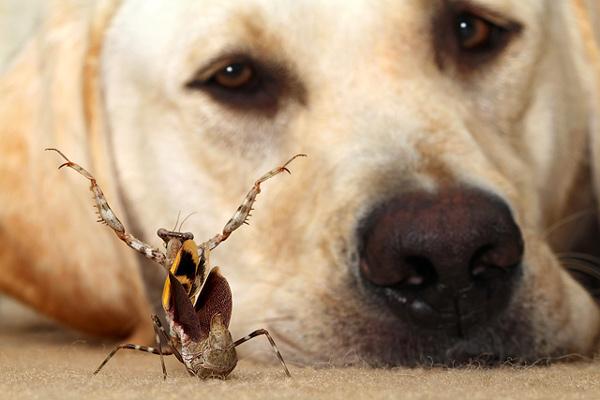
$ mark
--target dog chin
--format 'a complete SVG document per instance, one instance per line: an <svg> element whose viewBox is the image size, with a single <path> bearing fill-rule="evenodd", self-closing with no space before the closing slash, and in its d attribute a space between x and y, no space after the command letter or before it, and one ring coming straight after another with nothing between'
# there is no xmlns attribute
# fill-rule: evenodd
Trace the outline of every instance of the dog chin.
<svg viewBox="0 0 600 400"><path fill-rule="evenodd" d="M399 323L391 324L363 320L363 324L368 324L371 334L366 334L360 329L353 334L348 331L348 337L338 337L319 352L298 352L298 345L290 346L288 340L279 340L285 343L286 352L297 363L314 365L388 367L406 366L410 367L427 366L441 366L454 367L474 365L483 366L490 366L538 363L543 360L548 361L564 353L557 349L554 354L539 355L535 351L535 343L533 337L527 333L526 325L509 318L474 330L464 337L450 336L445 333L415 329ZM349 341L352 345L346 346L341 344Z"/></svg>
<svg viewBox="0 0 600 400"><path fill-rule="evenodd" d="M555 348L549 352L547 346L543 354L539 350L531 321L527 317L528 313L521 305L521 297L517 294L503 312L483 323L461 330L448 327L441 329L418 327L392 313L377 299L362 291L355 280L349 278L343 290L338 287L337 293L347 293L346 309L339 308L340 297L336 297L337 306L327 307L327 301L319 312L304 319L300 318L293 321L270 323L268 328L275 337L287 359L296 364L318 366L367 366L371 367L422 366L442 366L455 367L475 365L486 366L529 364L549 361L565 354L564 349Z"/></svg>

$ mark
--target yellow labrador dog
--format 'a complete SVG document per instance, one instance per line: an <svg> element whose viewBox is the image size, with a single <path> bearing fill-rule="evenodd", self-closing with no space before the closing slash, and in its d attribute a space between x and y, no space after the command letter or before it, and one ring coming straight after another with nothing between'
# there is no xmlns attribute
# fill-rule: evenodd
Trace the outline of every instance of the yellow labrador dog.
<svg viewBox="0 0 600 400"><path fill-rule="evenodd" d="M150 338L150 312L164 275L125 246L107 228L95 224L88 183L76 174L55 171L61 160L41 149L55 146L95 174L109 201L131 233L159 247L156 228L172 228L179 213L196 212L183 227L201 241L219 232L256 178L299 151L310 155L292 165L293 176L279 176L265 183L249 227L240 229L212 255L232 284L234 296L233 331L238 334L263 325L275 336L287 359L307 364L364 362L379 365L539 359L573 353L594 354L600 333L596 270L600 247L597 218L600 183L600 11L595 0L467 0L329 1L136 0L87 2L66 0L41 2L30 13L31 27L3 58L0 85L0 289L65 324L98 336Z"/></svg>

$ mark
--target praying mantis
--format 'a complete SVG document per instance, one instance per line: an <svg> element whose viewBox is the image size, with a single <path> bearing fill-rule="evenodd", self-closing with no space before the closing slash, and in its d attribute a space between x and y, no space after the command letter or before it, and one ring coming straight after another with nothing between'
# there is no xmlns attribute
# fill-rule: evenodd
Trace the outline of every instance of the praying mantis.
<svg viewBox="0 0 600 400"><path fill-rule="evenodd" d="M130 247L163 267L167 273L162 294L162 304L169 326L169 332L165 330L156 314L151 316L155 333L157 348L133 344L122 344L115 347L93 373L98 373L120 349L130 349L160 355L163 379L168 378L163 356L172 354L183 364L189 374L203 379L211 377L225 379L237 365L236 347L255 337L263 335L267 338L286 375L291 376L277 345L266 329L258 329L234 342L228 328L233 306L230 286L218 267L211 267L209 260L211 251L228 238L234 231L247 222L263 182L283 172L291 173L287 167L295 158L307 156L299 153L280 166L269 171L256 180L242 202L221 232L200 244L195 243L193 233L166 230L162 228L156 232L165 243L165 252L155 248L130 234L126 229L110 206L94 176L78 164L70 160L59 149L49 148L45 150L57 152L65 161L59 168L68 167L74 170L90 181L90 187L100 222L111 228L118 237Z"/></svg>

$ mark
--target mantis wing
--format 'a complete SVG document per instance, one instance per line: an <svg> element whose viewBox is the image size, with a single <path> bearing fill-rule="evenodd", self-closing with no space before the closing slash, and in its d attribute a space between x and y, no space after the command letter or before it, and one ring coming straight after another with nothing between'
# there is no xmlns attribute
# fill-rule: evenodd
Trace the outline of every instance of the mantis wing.
<svg viewBox="0 0 600 400"><path fill-rule="evenodd" d="M218 267L214 267L209 273L201 289L194 308L196 312L202 332L209 332L211 319L215 314L220 313L224 324L228 327L230 322L232 311L232 295L230 287L226 279L221 275Z"/></svg>
<svg viewBox="0 0 600 400"><path fill-rule="evenodd" d="M177 278L170 272L165 283L165 287L168 287L167 296L163 295L163 305L168 316L171 320L175 328L182 337L181 332L194 341L199 341L208 336L209 328L204 330L200 323L199 319L189 298L187 292Z"/></svg>

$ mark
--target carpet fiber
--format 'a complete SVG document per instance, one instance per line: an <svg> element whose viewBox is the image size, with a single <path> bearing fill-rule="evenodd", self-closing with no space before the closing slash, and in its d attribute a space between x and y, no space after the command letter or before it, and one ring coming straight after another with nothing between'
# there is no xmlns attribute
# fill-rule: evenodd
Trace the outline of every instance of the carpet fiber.
<svg viewBox="0 0 600 400"><path fill-rule="evenodd" d="M376 370L365 368L331 368L319 369L290 367L293 378L287 380L278 366L259 366L243 359L227 381L201 381L189 376L178 362L170 357L167 361L168 379L164 382L157 356L124 350L115 356L100 374L93 377L91 373L113 347L80 339L74 334L22 312L6 314L5 306L0 308L0 394L1 399L165 399L204 399L235 400L272 398L285 399L327 398L336 399L504 399L600 399L600 362L559 363L549 367L521 367L447 369L441 368Z"/></svg>

